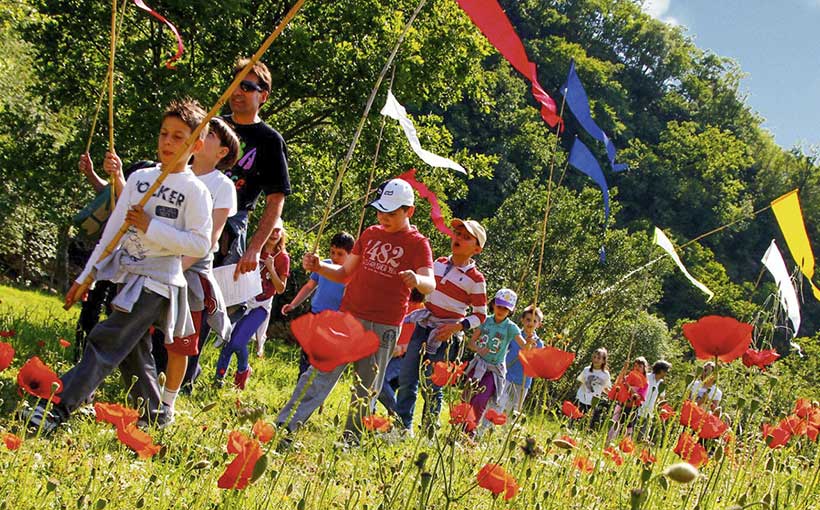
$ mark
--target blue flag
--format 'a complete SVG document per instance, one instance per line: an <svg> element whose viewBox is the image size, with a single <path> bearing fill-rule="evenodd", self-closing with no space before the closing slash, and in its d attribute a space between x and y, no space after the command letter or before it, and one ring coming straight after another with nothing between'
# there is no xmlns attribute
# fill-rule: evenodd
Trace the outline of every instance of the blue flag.
<svg viewBox="0 0 820 510"><path fill-rule="evenodd" d="M615 162L616 150L613 143L602 129L596 124L591 115L588 97L582 84L575 70L575 66L574 61L571 61L570 69L566 82L561 89L567 105L583 128L595 139L605 144L606 149L612 170L618 172L628 169L627 164L618 164Z"/></svg>
<svg viewBox="0 0 820 510"><path fill-rule="evenodd" d="M585 144L576 138L571 149L568 162L572 166L592 179L602 189L605 216L604 231L606 231L610 210L608 186L604 175L595 157ZM605 262L605 248L602 246L599 252L601 262Z"/></svg>

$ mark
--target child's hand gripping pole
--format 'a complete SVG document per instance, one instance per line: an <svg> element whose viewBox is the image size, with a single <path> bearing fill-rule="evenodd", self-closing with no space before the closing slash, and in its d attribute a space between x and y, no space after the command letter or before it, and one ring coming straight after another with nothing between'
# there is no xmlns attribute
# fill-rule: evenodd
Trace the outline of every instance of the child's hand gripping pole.
<svg viewBox="0 0 820 510"><path fill-rule="evenodd" d="M181 149L176 153L172 164L164 168L156 180L144 194L139 203L140 207L144 207L150 198L163 182L172 168L176 167L183 157L198 138L211 119L219 112L241 82L273 42L277 38L303 5L306 0L297 0L279 24L250 59L246 66L236 75L229 86L196 129L190 135ZM66 296L64 309L68 310L77 299L85 293L93 281L93 277L89 275L84 281L75 284ZM101 254L96 263L110 255L117 246L128 227L127 223L122 224L114 237Z"/></svg>

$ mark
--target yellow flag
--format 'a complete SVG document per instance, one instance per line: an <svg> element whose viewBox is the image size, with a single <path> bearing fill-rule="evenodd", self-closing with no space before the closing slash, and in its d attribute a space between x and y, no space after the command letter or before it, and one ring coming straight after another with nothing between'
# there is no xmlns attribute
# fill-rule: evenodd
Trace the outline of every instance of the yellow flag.
<svg viewBox="0 0 820 510"><path fill-rule="evenodd" d="M814 284L812 280L815 268L815 261L804 222L796 189L771 202L772 208L790 252L793 258L809 281L815 298L820 300L820 290Z"/></svg>

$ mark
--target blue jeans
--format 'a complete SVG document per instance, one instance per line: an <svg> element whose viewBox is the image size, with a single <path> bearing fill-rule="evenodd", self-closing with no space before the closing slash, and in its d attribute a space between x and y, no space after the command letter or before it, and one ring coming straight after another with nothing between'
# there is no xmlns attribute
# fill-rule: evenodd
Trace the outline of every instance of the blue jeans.
<svg viewBox="0 0 820 510"><path fill-rule="evenodd" d="M413 416L418 393L420 370L422 363L422 346L426 343L433 328L416 326L408 345L407 351L402 361L399 376L399 385L395 410L405 428L411 429L413 424ZM443 399L442 388L433 384L430 380L433 363L446 359L454 359L457 345L455 337L449 341L441 344L435 353L425 353L423 359L431 362L425 366L426 389L423 395L425 403L423 411L423 426L428 426L438 419Z"/></svg>

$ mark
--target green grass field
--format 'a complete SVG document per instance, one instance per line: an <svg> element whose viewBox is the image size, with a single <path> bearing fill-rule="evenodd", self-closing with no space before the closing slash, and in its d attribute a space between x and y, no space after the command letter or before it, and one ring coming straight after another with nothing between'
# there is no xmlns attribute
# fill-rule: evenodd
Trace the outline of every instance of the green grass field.
<svg viewBox="0 0 820 510"><path fill-rule="evenodd" d="M267 358L250 360L255 370L246 391L209 386L217 351L208 345L203 356L204 376L192 397L179 397L176 423L161 431L149 430L162 452L145 461L119 442L113 427L80 412L50 438L26 437L16 451L0 444L0 509L54 508L140 508L415 509L489 509L752 508L801 509L820 508L818 444L804 435L793 437L785 447L771 450L760 435L760 421L778 421L798 397L777 386L789 376L773 367L768 375L749 371L736 362L720 370L727 396L723 418L730 423L733 440L710 440L706 443L710 458L695 481L684 485L662 475L665 468L682 460L673 451L683 428L674 417L645 442L638 442L634 454L621 453L624 462L618 466L603 453L606 431L590 432L583 421L572 425L559 416L560 398L544 398L544 385L537 385L533 396L547 411L534 411L486 432L473 444L442 413L442 427L432 441L420 436L394 444L369 433L358 448L344 448L339 438L349 399L350 376L341 380L320 413L293 437L294 449L276 451L277 438L262 446L265 457L254 466L258 479L244 490L221 490L216 482L234 457L226 452L226 439L232 429L251 435L252 420L260 417L269 423L289 396L296 378L298 349L271 338ZM2 408L0 431L24 437L21 423L13 417L25 398L18 395L16 373L26 360L36 355L61 374L73 363L73 347L61 348L59 338L73 342L78 307L66 313L57 297L0 286L0 331L15 330L13 337L2 339L12 344L17 353L10 367L0 373ZM521 487L514 499L497 498L476 483L477 472L488 463L500 464ZM126 402L118 374L111 376L96 395L96 402ZM449 388L445 396L448 403L458 402L461 389ZM644 449L657 460L645 465L638 456ZM556 439L566 434L578 444L573 449ZM680 410L681 395L671 394L668 401ZM590 471L577 468L587 458ZM694 370L694 365L677 371Z"/></svg>

